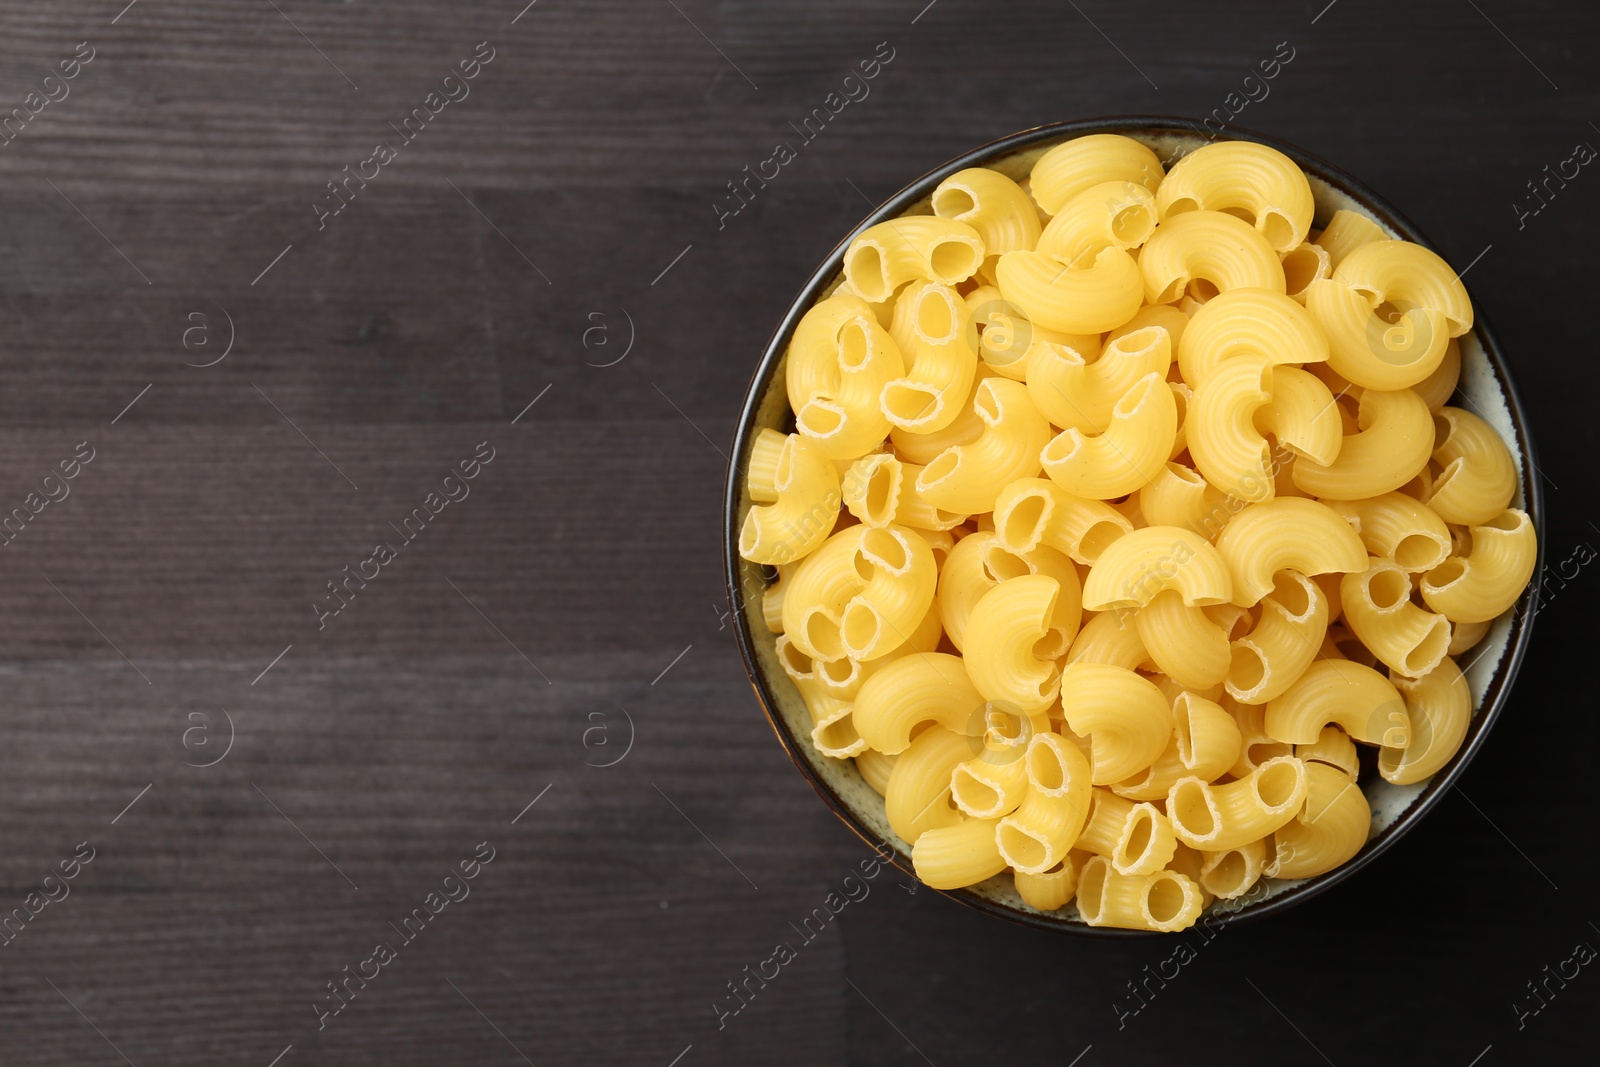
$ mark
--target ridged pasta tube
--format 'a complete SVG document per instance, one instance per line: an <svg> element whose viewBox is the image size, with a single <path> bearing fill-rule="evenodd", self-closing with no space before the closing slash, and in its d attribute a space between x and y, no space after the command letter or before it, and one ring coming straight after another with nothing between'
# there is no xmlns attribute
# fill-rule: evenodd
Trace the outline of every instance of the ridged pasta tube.
<svg viewBox="0 0 1600 1067"><path fill-rule="evenodd" d="M1228 603L1235 594L1231 565L1222 552L1192 530L1166 526L1149 526L1123 536L1110 545L1091 568L1084 586L1083 607L1093 611L1143 607L1166 589L1180 592L1183 603L1194 607Z"/></svg>
<svg viewBox="0 0 1600 1067"><path fill-rule="evenodd" d="M1080 748L1057 734L1045 732L1033 736L1024 759L1027 781L1027 793L1016 811L1001 818L997 831L997 843L1001 854L1009 865L1021 873L1040 874L1062 861L1076 841L1086 821L1089 806L1091 768Z"/></svg>
<svg viewBox="0 0 1600 1067"><path fill-rule="evenodd" d="M1135 181L1153 192L1158 190L1164 175L1160 160L1152 150L1140 141L1118 134L1091 134L1069 140L1053 147L1041 156L1032 169L1029 182L1033 197L1046 214L1057 215L1069 200L1090 187L1108 181Z"/></svg>
<svg viewBox="0 0 1600 1067"><path fill-rule="evenodd" d="M1363 244L1390 239L1390 235L1371 219L1356 211L1341 209L1334 212L1327 226L1317 238L1316 243L1328 252L1332 264L1335 268L1353 251Z"/></svg>
<svg viewBox="0 0 1600 1067"><path fill-rule="evenodd" d="M1436 429L1432 457L1444 469L1434 481L1427 503L1446 522L1468 525L1487 522L1507 507L1515 494L1517 483L1516 468L1506 446L1494 429L1479 417L1462 409L1445 406L1434 415Z"/></svg>
<svg viewBox="0 0 1600 1067"><path fill-rule="evenodd" d="M1124 824L1123 831L1109 857L1117 873L1124 875L1149 875L1166 867L1175 852L1177 843L1169 820L1154 804L1140 803L1133 808Z"/></svg>
<svg viewBox="0 0 1600 1067"><path fill-rule="evenodd" d="M1118 247L1106 247L1084 266L1070 267L1043 253L1027 250L1008 252L1000 257L996 271L998 287L1006 299L1022 309L1029 320L1048 329L1075 334L1099 334L1127 322L1140 307L1145 287L1139 265L1128 252Z"/></svg>
<svg viewBox="0 0 1600 1067"><path fill-rule="evenodd" d="M1419 307L1398 311L1392 321L1377 315L1368 295L1336 275L1309 283L1305 293L1306 306L1328 339L1331 368L1354 384L1367 388L1394 390L1412 387L1430 376L1442 363L1450 338L1450 321L1443 311Z"/></svg>
<svg viewBox="0 0 1600 1067"><path fill-rule="evenodd" d="M1210 852L1226 851L1267 836L1292 820L1305 802L1307 787L1306 764L1293 756L1281 756L1267 761L1245 778L1222 785L1211 785L1196 777L1185 777L1173 786L1167 801L1167 812L1177 839L1191 847Z"/></svg>
<svg viewBox="0 0 1600 1067"><path fill-rule="evenodd" d="M1205 689L1222 682L1228 672L1230 661L1230 647L1227 632L1209 617L1204 608L1186 605L1178 590L1168 589L1159 593L1134 614L1134 622L1142 643L1160 670L1182 685L1194 689Z"/></svg>
<svg viewBox="0 0 1600 1067"><path fill-rule="evenodd" d="M914 845L925 831L959 824L965 817L954 806L949 794L952 774L956 767L978 750L982 742L936 725L925 730L898 756L890 773L885 799L885 811L892 830L905 841Z"/></svg>
<svg viewBox="0 0 1600 1067"><path fill-rule="evenodd" d="M1249 633L1231 642L1229 667L1224 684L1229 695L1243 704L1264 704L1286 691L1316 657L1328 627L1329 602L1317 584L1295 570L1283 570L1277 575L1272 592L1260 601L1259 617Z"/></svg>
<svg viewBox="0 0 1600 1067"><path fill-rule="evenodd" d="M1218 899L1234 899L1244 895L1263 875L1266 864L1266 841L1258 839L1230 849L1203 853L1200 877L1201 885Z"/></svg>
<svg viewBox="0 0 1600 1067"><path fill-rule="evenodd" d="M832 693L816 668L819 661L813 661L797 650L785 636L780 634L775 649L780 664L803 698L813 720L812 742L818 751L833 758L844 759L857 755L867 747L853 724L853 706L848 699L842 699Z"/></svg>
<svg viewBox="0 0 1600 1067"><path fill-rule="evenodd" d="M1155 197L1140 183L1125 181L1111 181L1089 187L1063 206L1038 238L1036 250L1074 268L1087 266L1105 248L1131 249L1144 244L1158 223Z"/></svg>
<svg viewBox="0 0 1600 1067"><path fill-rule="evenodd" d="M971 443L952 446L928 463L917 476L916 489L919 496L945 511L969 514L992 511L1002 487L1017 479L1034 477L1040 472L1040 454L1050 436L1050 425L1035 407L1024 384L997 377L980 381L974 400L974 408L985 428L983 434Z"/></svg>
<svg viewBox="0 0 1600 1067"><path fill-rule="evenodd" d="M1284 254L1304 241L1311 227L1315 207L1309 182L1298 166L1284 154L1268 146L1245 140L1209 143L1188 154L1171 168L1156 196L1163 220L1188 211L1241 211L1252 219L1255 228L1275 251Z"/></svg>
<svg viewBox="0 0 1600 1067"><path fill-rule="evenodd" d="M1190 529L1206 537L1213 536L1233 514L1226 506L1227 497L1190 467L1174 462L1168 462L1165 468L1139 491L1140 510L1146 522L1153 526L1175 526Z"/></svg>
<svg viewBox="0 0 1600 1067"><path fill-rule="evenodd" d="M1073 899L1076 889L1078 871L1088 854L1070 851L1056 866L1037 874L1014 872L1014 884L1018 894L1027 905L1041 911L1049 912L1063 907Z"/></svg>
<svg viewBox="0 0 1600 1067"><path fill-rule="evenodd" d="M932 888L948 890L976 884L1005 870L1007 864L999 852L995 837L997 820L981 819L964 819L953 825L929 830L919 837L912 849L913 865L919 879Z"/></svg>
<svg viewBox="0 0 1600 1067"><path fill-rule="evenodd" d="M1336 572L1364 571L1368 555L1358 536L1340 516L1325 504L1304 498L1286 497L1245 506L1218 537L1216 548L1232 577L1232 600L1241 607L1252 607L1274 588L1275 574L1290 568L1308 576ZM1098 611L1090 591L1095 582L1092 571L1086 589L1085 606Z"/></svg>
<svg viewBox="0 0 1600 1067"><path fill-rule="evenodd" d="M1033 248L1039 239L1041 225L1033 202L1018 184L997 171L982 167L972 167L957 172L941 181L931 196L931 206L935 215L967 224L976 231L983 243L986 257L1020 249Z"/></svg>
<svg viewBox="0 0 1600 1067"><path fill-rule="evenodd" d="M1080 630L1067 657L1069 663L1095 663L1116 666L1129 670L1154 667L1131 618L1124 618L1121 611L1106 611L1094 615Z"/></svg>
<svg viewBox="0 0 1600 1067"><path fill-rule="evenodd" d="M985 731L985 699L972 684L961 656L933 652L894 658L866 679L856 697L854 717L856 728L869 747L891 756L904 752L912 742L912 729L931 720L947 730L966 736L977 737ZM980 746L975 741L969 756Z"/></svg>
<svg viewBox="0 0 1600 1067"><path fill-rule="evenodd" d="M1446 655L1451 637L1450 625L1445 616L1424 609L1411 601L1411 579L1406 571L1390 561L1370 557L1368 570L1345 574L1341 587L1344 620L1356 637L1382 662L1392 670L1411 677L1419 677L1434 669Z"/></svg>
<svg viewBox="0 0 1600 1067"><path fill-rule="evenodd" d="M947 428L961 414L963 402L972 390L978 360L967 338L967 307L955 289L933 282L908 285L896 300L892 334L906 363L905 375L883 382L878 400L882 414L895 428L925 434Z"/></svg>
<svg viewBox="0 0 1600 1067"><path fill-rule="evenodd" d="M1199 307L1177 343L1177 360L1186 382L1197 388L1216 368L1235 356L1250 354L1265 357L1272 364L1325 362L1329 354L1327 342L1314 320L1303 307L1279 291L1255 288L1241 288L1222 293Z"/></svg>
<svg viewBox="0 0 1600 1067"><path fill-rule="evenodd" d="M766 565L787 564L811 555L825 542L837 519L841 501L838 472L833 463L809 440L795 434L784 437L774 452L779 434L764 430L753 447L750 472L750 489L753 499L773 502L752 506L746 514L740 530L739 551L743 558Z"/></svg>
<svg viewBox="0 0 1600 1067"><path fill-rule="evenodd" d="M1388 679L1372 668L1351 661L1323 660L1313 663L1285 693L1266 704L1264 724L1267 735L1287 744L1315 743L1326 725L1337 725L1355 741L1402 749L1409 743L1410 723L1403 699Z"/></svg>
<svg viewBox="0 0 1600 1067"><path fill-rule="evenodd" d="M1187 294L1202 302L1218 294L1241 288L1261 288L1284 294L1285 280L1281 262L1270 244L1253 227L1234 216L1216 211L1193 211L1171 216L1161 223L1141 249L1138 264L1144 280L1145 296L1150 304L1174 303Z"/></svg>
<svg viewBox="0 0 1600 1067"><path fill-rule="evenodd" d="M1112 542L1133 530L1132 522L1104 502L1074 496L1052 482L1040 477L1016 480L1002 489L996 500L993 513L994 530L1010 551L1021 553L1043 544L1061 551L1080 564L1093 565Z"/></svg>
<svg viewBox="0 0 1600 1067"><path fill-rule="evenodd" d="M972 610L983 596L1003 581L1026 574L1045 574L1057 580L1061 588L1051 626L1056 634L1056 642L1064 651L1076 637L1081 619L1081 585L1076 569L1070 560L1055 549L1042 545L1020 554L1004 548L994 531L980 531L963 538L951 552L939 579L938 606L944 632L958 650L964 650L968 621Z"/></svg>
<svg viewBox="0 0 1600 1067"><path fill-rule="evenodd" d="M1338 769L1352 781L1358 781L1360 773L1359 753L1355 745L1345 733L1337 727L1330 725L1323 729L1315 743L1294 746L1293 754L1307 763L1318 762Z"/></svg>
<svg viewBox="0 0 1600 1067"><path fill-rule="evenodd" d="M1044 574L1025 574L1002 582L983 596L970 612L966 633L965 664L972 683L986 699L1010 705L1025 713L1042 710L1055 701L1060 683L1060 671L1053 659L1039 657L1041 651L1067 650L1051 637L1058 602L1062 596L1061 583Z"/></svg>
<svg viewBox="0 0 1600 1067"><path fill-rule="evenodd" d="M1407 573L1417 573L1438 566L1451 554L1451 539L1445 520L1430 507L1413 497L1401 492L1390 492L1369 499L1330 502L1329 506L1352 525L1371 554L1394 563Z"/></svg>
<svg viewBox="0 0 1600 1067"><path fill-rule="evenodd" d="M1270 860L1266 872L1269 877L1288 879L1309 878L1340 866L1361 850L1369 835L1371 823L1370 805L1358 785L1337 769L1320 763L1308 763L1305 768L1308 786L1303 808L1295 817L1274 833Z"/></svg>
<svg viewBox="0 0 1600 1067"><path fill-rule="evenodd" d="M1111 424L1114 407L1136 383L1153 373L1165 379L1172 360L1170 334L1163 328L1151 327L1123 335L1107 343L1094 363L1072 347L1045 341L1036 342L1028 357L1027 390L1036 407L1054 426L1102 434Z"/></svg>
<svg viewBox="0 0 1600 1067"><path fill-rule="evenodd" d="M1152 765L1166 747L1173 728L1171 708L1159 689L1142 676L1121 667L1080 662L1068 664L1061 672L1059 681L1064 719L1073 733L1090 739L1093 756L1093 783L1099 786L1120 782Z"/></svg>
<svg viewBox="0 0 1600 1067"><path fill-rule="evenodd" d="M804 634L806 639L794 638L804 651L809 641L818 658L831 659L836 635L840 652L862 661L874 660L900 648L924 618L933 602L937 580L937 567L929 543L913 531L891 526L883 528L861 527L855 539L856 547L848 565L861 585L838 609L837 635L827 630L834 601L795 602L801 612L799 628L785 632ZM791 594L803 588L802 579L810 580L804 563ZM837 558L828 563L837 567Z"/></svg>
<svg viewBox="0 0 1600 1067"><path fill-rule="evenodd" d="M1484 524L1471 526L1471 550L1467 556L1454 556L1425 574L1420 584L1420 594L1429 607L1455 622L1468 623L1487 622L1510 608L1520 597L1534 571L1538 556L1537 534L1527 513L1509 508Z"/></svg>
<svg viewBox="0 0 1600 1067"><path fill-rule="evenodd" d="M1472 693L1463 673L1453 660L1446 656L1429 674L1413 679L1391 674L1390 678L1404 699L1411 722L1411 736L1406 748L1383 748L1379 753L1378 768L1383 779L1400 786L1425 780L1443 768L1454 756L1462 744L1473 715Z"/></svg>
<svg viewBox="0 0 1600 1067"><path fill-rule="evenodd" d="M1079 876L1077 899L1080 916L1088 925L1160 931L1177 931L1193 925L1204 906L1203 891L1196 881L1174 871L1164 870L1148 875L1124 875L1116 872L1105 856L1095 856L1086 862Z"/></svg>
<svg viewBox="0 0 1600 1067"><path fill-rule="evenodd" d="M1377 240L1363 243L1348 252L1336 265L1333 277L1363 293L1374 308L1387 303L1402 309L1419 308L1444 313L1450 337L1466 334L1473 324L1473 310L1464 286L1455 270L1436 253L1422 245L1402 240Z"/></svg>
<svg viewBox="0 0 1600 1067"><path fill-rule="evenodd" d="M1112 407L1110 423L1104 432L1090 437L1075 428L1067 428L1047 443L1039 457L1046 475L1073 496L1105 500L1134 492L1155 477L1167 463L1177 431L1177 407L1171 390L1160 374L1152 373L1138 380Z"/></svg>
<svg viewBox="0 0 1600 1067"><path fill-rule="evenodd" d="M843 258L843 273L853 292L872 304L887 301L902 284L919 279L953 286L972 276L982 263L987 249L975 228L958 221L930 216L907 216L872 225L852 241Z"/></svg>
<svg viewBox="0 0 1600 1067"><path fill-rule="evenodd" d="M1424 470L1433 451L1434 431L1433 417L1425 402L1413 390L1381 391L1369 389L1362 392L1357 420L1358 432L1344 437L1336 459L1327 465L1303 457L1293 467L1293 483L1306 492L1323 499L1364 499L1400 488Z"/></svg>

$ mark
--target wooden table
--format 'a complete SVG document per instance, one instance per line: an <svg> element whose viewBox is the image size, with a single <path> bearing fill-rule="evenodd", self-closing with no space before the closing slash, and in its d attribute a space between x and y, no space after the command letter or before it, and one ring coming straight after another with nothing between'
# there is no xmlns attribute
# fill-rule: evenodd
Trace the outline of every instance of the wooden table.
<svg viewBox="0 0 1600 1067"><path fill-rule="evenodd" d="M1586 5L1536 2L1113 4L571 2L105 2L7 6L0 113L16 107L0 148L4 379L0 402L0 508L27 510L5 552L2 908L23 910L0 954L0 1063L11 1064L543 1064L1428 1063L1548 1063L1587 1035L1600 975L1550 981L1595 923L1593 603L1600 579L1580 549L1596 542L1593 269L1600 176L1583 171L1534 215L1526 184L1600 136L1593 51L1600 20ZM720 574L720 494L736 410L761 347L806 274L873 205L925 170L984 140L1045 121L1117 113L1211 114L1241 101L1247 73L1286 49L1293 57L1233 121L1291 140L1363 177L1410 214L1458 266L1510 354L1542 448L1554 593L1509 709L1460 790L1372 870L1277 921L1230 930L1176 968L1170 946L1042 937L968 911L888 870L720 1029L714 1005L868 855L791 768L753 700L730 635ZM796 129L861 62L878 58L877 77L806 139ZM727 185L772 156L779 141L798 151L735 215ZM44 476L88 453L69 482Z"/></svg>

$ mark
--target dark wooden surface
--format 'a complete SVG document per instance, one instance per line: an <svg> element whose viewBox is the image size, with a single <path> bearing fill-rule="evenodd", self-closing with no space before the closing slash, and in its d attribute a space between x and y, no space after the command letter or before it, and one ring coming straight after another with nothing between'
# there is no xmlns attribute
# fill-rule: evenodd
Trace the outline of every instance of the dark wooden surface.
<svg viewBox="0 0 1600 1067"><path fill-rule="evenodd" d="M749 1064L1550 1063L1588 1042L1600 977L1585 967L1536 1012L1527 986L1600 937L1596 907L1593 609L1600 569L1568 564L1501 724L1460 788L1402 845L1344 886L1276 921L1226 930L1120 1026L1117 1005L1172 949L1042 936L972 913L888 871L721 1030L712 1006L868 855L789 766L750 693L722 612L719 497L734 418L760 348L806 274L872 204L961 150L1038 122L1119 113L1209 114L1286 40L1295 58L1237 121L1294 142L1364 178L1413 217L1458 267L1510 355L1542 449L1552 567L1596 543L1593 270L1600 175L1588 169L1519 229L1524 184L1600 135L1592 5L1546 1L1268 3L678 2L522 3L78 1L4 7L0 115L86 40L96 58L0 152L0 512L21 506L47 470L88 440L96 457L0 554L4 744L0 746L0 914L23 903L85 841L96 856L0 953L0 1064L182 1064ZM485 440L495 460L322 631L311 604ZM322 231L311 207L341 167L357 164L483 40L495 59ZM497 858L323 1030L312 1004L486 840ZM884 41L895 58L751 205L719 230L713 205Z"/></svg>

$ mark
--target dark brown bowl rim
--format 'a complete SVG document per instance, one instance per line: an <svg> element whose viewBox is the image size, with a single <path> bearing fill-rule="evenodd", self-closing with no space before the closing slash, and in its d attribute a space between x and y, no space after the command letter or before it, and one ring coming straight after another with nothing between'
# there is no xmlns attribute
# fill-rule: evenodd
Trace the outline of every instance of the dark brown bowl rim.
<svg viewBox="0 0 1600 1067"><path fill-rule="evenodd" d="M796 323L840 269L844 249L864 228L897 216L954 172L1039 143L1096 133L1205 134L1199 122L1168 116L1113 116L1045 125L1021 131L973 149L923 175L877 207L832 250L806 282L771 339L747 390L733 444L725 490L724 570L736 638L749 679L769 723L797 768L837 816L869 846L877 847L877 838L815 773L776 709L776 699L755 657L753 641L739 599L739 492L744 476L741 468L756 414ZM1253 921L1281 913L1332 888L1370 864L1410 830L1439 802L1473 760L1506 702L1531 638L1536 582L1529 585L1516 604L1506 651L1487 689L1466 741L1447 769L1435 775L1423 793L1395 821L1366 843L1359 854L1340 867L1229 915L1223 922ZM1527 416L1499 347L1476 302L1474 330L1502 388L1518 441L1524 504L1538 535L1538 553L1534 575L1542 573L1545 544L1543 493ZM1433 248L1412 222L1365 184L1300 147L1250 130L1230 127L1220 139L1254 141L1282 151L1306 172L1349 195L1409 241ZM1059 921L1009 908L962 889L938 891L975 909L1036 929L1109 938L1169 937L1158 932L1114 929ZM915 871L896 849L891 862L915 879Z"/></svg>

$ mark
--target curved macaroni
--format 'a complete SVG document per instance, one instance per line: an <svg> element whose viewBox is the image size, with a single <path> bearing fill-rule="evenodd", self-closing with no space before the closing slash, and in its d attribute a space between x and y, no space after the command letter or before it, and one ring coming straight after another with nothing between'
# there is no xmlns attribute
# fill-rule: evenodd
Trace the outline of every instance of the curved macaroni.
<svg viewBox="0 0 1600 1067"><path fill-rule="evenodd" d="M1437 567L1450 555L1452 544L1445 520L1428 506L1415 498L1401 492L1390 492L1362 500L1330 502L1329 506L1351 524L1371 554L1394 563L1406 572L1415 573Z"/></svg>
<svg viewBox="0 0 1600 1067"><path fill-rule="evenodd" d="M1177 430L1177 407L1172 392L1159 374L1151 373L1138 380L1112 407L1110 422L1104 433L1088 437L1076 428L1065 429L1046 444L1039 456L1046 475L1069 493L1084 498L1103 500L1125 495L1142 487L1160 472L1169 458Z"/></svg>
<svg viewBox="0 0 1600 1067"><path fill-rule="evenodd" d="M1314 744L1328 724L1337 725L1355 741L1389 747L1405 747L1410 737L1409 717L1396 687L1374 669L1351 661L1321 660L1312 664L1285 693L1266 704L1264 724L1267 735L1287 744Z"/></svg>
<svg viewBox="0 0 1600 1067"><path fill-rule="evenodd" d="M929 462L916 477L916 494L948 512L968 514L992 511L1002 488L1016 479L1034 477L1040 472L1040 454L1050 437L1050 426L1029 397L1028 389L1020 383L997 377L980 382L973 401L974 409L984 425L984 433L974 442L952 446Z"/></svg>
<svg viewBox="0 0 1600 1067"><path fill-rule="evenodd" d="M1046 214L1057 215L1074 196L1095 185L1110 181L1137 182L1153 192L1158 190L1164 175L1160 160L1150 148L1137 140L1117 134L1093 134L1076 138L1053 147L1042 155L1031 170L1029 182L1033 197Z"/></svg>
<svg viewBox="0 0 1600 1067"><path fill-rule="evenodd" d="M1090 799L1090 765L1080 748L1054 733L1040 733L1033 736L1024 758L1028 792L1015 812L1002 818L997 829L997 845L1002 856L1017 872L1039 875L1063 860L1085 826Z"/></svg>
<svg viewBox="0 0 1600 1067"><path fill-rule="evenodd" d="M1303 810L1274 834L1271 860L1266 872L1269 877L1294 879L1311 877L1339 866L1358 853L1367 840L1371 823L1370 805L1358 785L1337 769L1320 763L1308 763L1306 767L1308 786Z"/></svg>
<svg viewBox="0 0 1600 1067"><path fill-rule="evenodd" d="M1064 719L1073 733L1090 739L1093 756L1093 783L1099 785L1119 782L1150 766L1164 751L1173 728L1170 707L1159 689L1140 675L1120 667L1080 662L1068 664L1060 673L1059 683Z"/></svg>
<svg viewBox="0 0 1600 1067"><path fill-rule="evenodd" d="M967 312L965 304L954 288L931 282L907 286L896 300L892 333L906 362L906 374L883 383L880 389L879 404L882 416L896 428L923 434L945 429L961 415L963 401L972 389L978 360L967 340Z"/></svg>
<svg viewBox="0 0 1600 1067"><path fill-rule="evenodd" d="M1036 343L1028 358L1027 390L1038 409L1054 426L1101 434L1110 426L1115 405L1138 381L1153 373L1165 378L1172 361L1170 334L1163 328L1151 327L1125 334L1107 343L1098 358L1091 364L1074 348L1045 341Z"/></svg>
<svg viewBox="0 0 1600 1067"><path fill-rule="evenodd" d="M1368 570L1345 574L1341 588L1344 621L1357 638L1386 666L1406 676L1419 677L1434 669L1446 655L1451 637L1451 626L1445 616L1424 609L1411 601L1412 586L1410 576L1404 569L1389 561L1370 557Z"/></svg>
<svg viewBox="0 0 1600 1067"><path fill-rule="evenodd" d="M1284 294L1285 280L1282 265L1270 244L1252 226L1231 215L1216 211L1191 211L1169 217L1161 223L1141 249L1138 264L1144 280L1144 292L1149 304L1172 304L1187 295L1201 301L1238 288L1261 288Z"/></svg>
<svg viewBox="0 0 1600 1067"><path fill-rule="evenodd" d="M1471 526L1471 553L1454 556L1424 575L1419 588L1426 605L1455 623L1487 622L1511 608L1526 587L1537 563L1538 551L1537 536L1529 517L1524 511L1509 508L1484 524Z"/></svg>
<svg viewBox="0 0 1600 1067"><path fill-rule="evenodd" d="M1292 820L1304 804L1308 783L1306 764L1291 755L1269 759L1243 779L1216 786L1191 775L1173 785L1167 800L1167 813L1177 839L1190 847L1209 852L1229 851L1269 835Z"/></svg>
<svg viewBox="0 0 1600 1067"><path fill-rule="evenodd" d="M1192 530L1165 526L1148 526L1113 541L1090 570L1084 586L1083 606L1090 611L1143 607L1166 589L1179 592L1185 605L1202 606L1228 603L1235 595L1232 567L1224 554Z"/></svg>
<svg viewBox="0 0 1600 1067"><path fill-rule="evenodd" d="M1427 503L1445 522L1466 525L1487 522L1509 505L1517 488L1516 468L1507 448L1494 429L1478 416L1459 408L1444 406L1434 416L1436 434L1431 457L1443 468L1433 482Z"/></svg>
<svg viewBox="0 0 1600 1067"><path fill-rule="evenodd" d="M1272 364L1326 362L1329 356L1329 344L1313 319L1302 306L1278 290L1255 288L1237 288L1215 296L1197 309L1177 343L1177 359L1185 381L1198 388L1213 370L1234 356L1249 354L1264 356Z"/></svg>
<svg viewBox="0 0 1600 1067"><path fill-rule="evenodd" d="M1245 506L1220 534L1216 547L1232 575L1233 603L1250 608L1274 588L1274 576L1281 570L1292 569L1309 576L1333 572L1357 571L1366 569L1367 553L1358 536L1328 505L1304 498L1286 497ZM1088 591L1095 584L1092 572L1086 590L1085 606L1096 607Z"/></svg>
<svg viewBox="0 0 1600 1067"><path fill-rule="evenodd" d="M1017 183L997 171L981 167L972 167L957 172L941 181L931 196L931 206L936 216L971 225L982 241L986 257L1020 249L1034 248L1042 229L1033 202Z"/></svg>
<svg viewBox="0 0 1600 1067"><path fill-rule="evenodd" d="M798 435L779 436L775 431L764 430L752 450L749 487L753 500L768 499L771 503L754 505L747 511L740 530L739 551L742 557L760 564L774 565L791 563L815 552L826 540L837 518L841 501L839 478L835 466L812 442ZM772 446L781 438L775 453Z"/></svg>
<svg viewBox="0 0 1600 1067"><path fill-rule="evenodd" d="M1149 190L1137 182L1111 181L1089 187L1066 203L1039 235L1036 250L1068 266L1083 268L1089 266L1104 248L1128 250L1144 244L1157 224L1156 200Z"/></svg>
<svg viewBox="0 0 1600 1067"><path fill-rule="evenodd" d="M1347 500L1371 497L1400 488L1425 469L1433 449L1434 432L1433 417L1425 402L1413 390L1382 391L1367 389L1359 400L1358 431L1344 437L1335 461L1325 465L1303 457L1293 467L1294 485L1319 498Z"/></svg>
<svg viewBox="0 0 1600 1067"><path fill-rule="evenodd" d="M1439 771L1452 759L1461 746L1473 716L1472 693L1463 673L1453 660L1446 657L1429 673L1419 678L1405 678L1391 674L1391 680L1404 699L1412 727L1409 742L1404 748L1384 748L1379 752L1378 769L1384 779L1399 786L1423 781Z"/></svg>
<svg viewBox="0 0 1600 1067"><path fill-rule="evenodd" d="M1043 544L1061 551L1080 564L1093 565L1116 539L1133 530L1132 522L1104 502L1074 496L1052 482L1040 477L1016 480L1002 489L996 500L993 513L994 530L1010 551L1021 553Z"/></svg>
<svg viewBox="0 0 1600 1067"><path fill-rule="evenodd" d="M1008 252L1000 257L995 271L999 289L1006 299L1022 309L1029 321L1047 328L1072 334L1098 334L1126 323L1138 311L1145 288L1139 265L1126 250L1107 246L1082 266L1070 267L1043 253L1027 250Z"/></svg>
<svg viewBox="0 0 1600 1067"><path fill-rule="evenodd" d="M1097 855L1087 861L1079 877L1077 899L1079 914L1088 925L1160 931L1177 931L1193 925L1204 906L1204 892L1198 883L1186 876L1171 870L1161 870L1149 875L1124 875L1116 872L1106 857Z"/></svg>
<svg viewBox="0 0 1600 1067"><path fill-rule="evenodd" d="M1251 630L1231 643L1229 666L1224 683L1229 696L1243 704L1263 704L1284 693L1315 659L1326 632L1329 619L1329 601L1316 583L1293 569L1279 571L1272 590L1259 603L1259 617Z"/></svg>
<svg viewBox="0 0 1600 1067"><path fill-rule="evenodd" d="M1247 140L1210 143L1188 154L1171 168L1156 195L1163 220L1191 211L1242 211L1252 219L1255 228L1275 252L1284 253L1304 242L1313 220L1314 202L1309 182L1296 164L1276 149Z"/></svg>
<svg viewBox="0 0 1600 1067"><path fill-rule="evenodd" d="M960 656L934 652L894 658L865 680L855 700L854 721L858 732L869 747L887 755L902 754L912 742L913 730L928 720L949 731L974 739L985 731L985 700L972 684ZM974 741L962 760L978 751L979 743Z"/></svg>
<svg viewBox="0 0 1600 1067"><path fill-rule="evenodd" d="M854 239L844 254L842 271L853 292L870 303L882 303L904 284L919 279L954 286L972 276L982 263L987 250L977 230L962 222L931 216L907 216L874 224Z"/></svg>
<svg viewBox="0 0 1600 1067"><path fill-rule="evenodd" d="M1057 697L1061 672L1052 659L1040 658L1039 652L1060 650L1056 655L1064 655L1071 642L1054 631L1057 606L1063 595L1061 584L1045 574L1026 574L1004 581L984 595L971 610L966 631L965 664L972 683L986 699L1008 705L1027 713L1047 708Z"/></svg>

